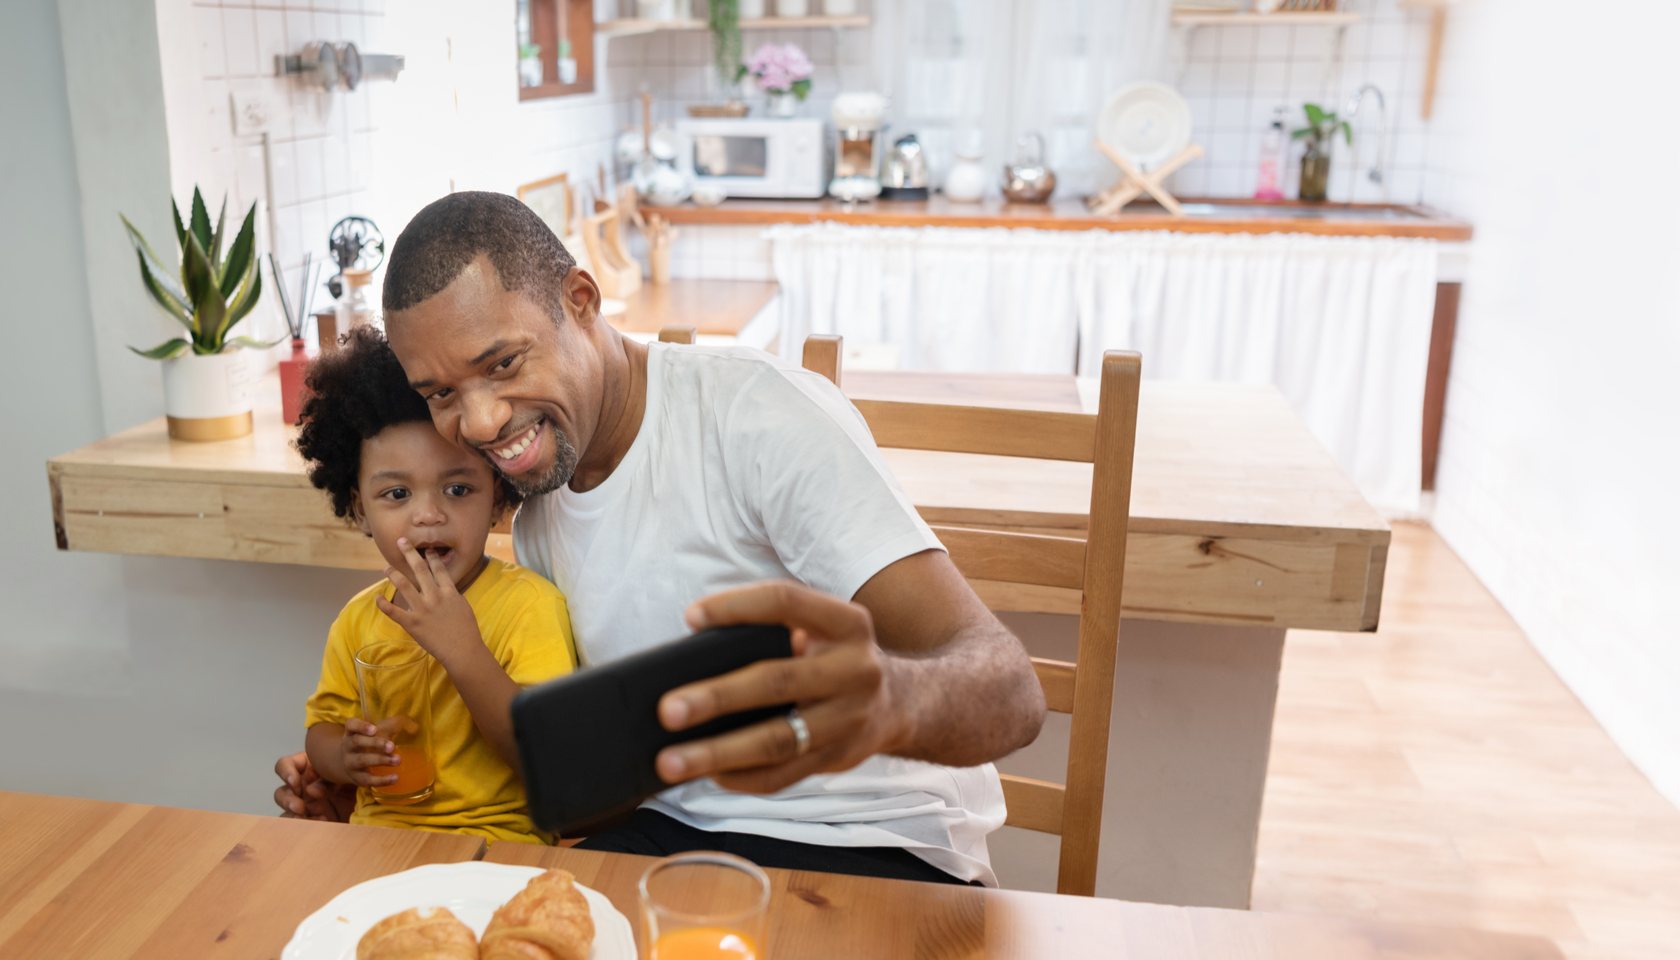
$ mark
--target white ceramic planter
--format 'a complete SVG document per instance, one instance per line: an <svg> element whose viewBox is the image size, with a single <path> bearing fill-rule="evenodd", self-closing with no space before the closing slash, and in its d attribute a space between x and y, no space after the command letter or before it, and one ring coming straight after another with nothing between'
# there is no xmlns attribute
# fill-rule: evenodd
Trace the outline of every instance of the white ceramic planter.
<svg viewBox="0 0 1680 960"><path fill-rule="evenodd" d="M170 436L176 439L200 441L229 439L247 435L252 431L252 404L246 351L237 350L214 355L187 354L162 361L167 417Z"/></svg>
<svg viewBox="0 0 1680 960"><path fill-rule="evenodd" d="M779 17L794 18L809 16L809 0L776 0L776 11Z"/></svg>
<svg viewBox="0 0 1680 960"><path fill-rule="evenodd" d="M765 0L738 0L738 18L745 20L760 19L764 18L766 9Z"/></svg>
<svg viewBox="0 0 1680 960"><path fill-rule="evenodd" d="M824 10L827 15L832 17L856 15L857 10L857 0L824 0Z"/></svg>

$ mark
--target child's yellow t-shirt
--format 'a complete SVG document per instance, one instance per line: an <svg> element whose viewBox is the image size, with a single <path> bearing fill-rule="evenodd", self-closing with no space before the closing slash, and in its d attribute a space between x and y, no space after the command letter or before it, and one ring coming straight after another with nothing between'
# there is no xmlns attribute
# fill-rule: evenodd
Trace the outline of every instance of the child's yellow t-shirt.
<svg viewBox="0 0 1680 960"><path fill-rule="evenodd" d="M522 781L480 733L468 709L445 670L434 660L431 665L431 733L435 782L433 795L421 802L399 806L381 804L368 789L360 789L351 822L478 835L497 841L552 843L552 837L536 828L529 816ZM577 662L565 598L553 584L527 569L493 558L463 595L475 613L483 640L513 681L526 687L570 673ZM362 715L354 658L360 647L382 640L411 640L407 632L376 608L375 596L393 597L391 581L383 580L352 598L329 631L318 688L306 704L306 728L324 722L339 723Z"/></svg>

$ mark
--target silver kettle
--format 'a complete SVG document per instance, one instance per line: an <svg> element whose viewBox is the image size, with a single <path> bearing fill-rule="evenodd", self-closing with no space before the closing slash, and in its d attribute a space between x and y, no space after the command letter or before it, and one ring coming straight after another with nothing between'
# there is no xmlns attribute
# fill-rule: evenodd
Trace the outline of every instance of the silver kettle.
<svg viewBox="0 0 1680 960"><path fill-rule="evenodd" d="M913 132L896 140L885 157L881 181L882 187L880 196L881 200L927 200L929 195L927 166L925 151Z"/></svg>

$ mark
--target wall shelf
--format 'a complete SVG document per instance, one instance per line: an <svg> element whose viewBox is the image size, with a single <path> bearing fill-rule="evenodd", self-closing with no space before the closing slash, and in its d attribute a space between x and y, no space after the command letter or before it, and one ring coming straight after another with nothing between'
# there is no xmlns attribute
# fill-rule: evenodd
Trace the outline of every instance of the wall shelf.
<svg viewBox="0 0 1680 960"><path fill-rule="evenodd" d="M607 37L630 36L665 31L703 31L708 29L707 21L698 19L676 20L654 20L634 18L597 21L596 32ZM791 18L771 17L739 20L739 27L744 32L757 30L780 29L869 27L872 20L867 16L829 17L812 16Z"/></svg>
<svg viewBox="0 0 1680 960"><path fill-rule="evenodd" d="M1361 18L1360 14L1349 12L1302 12L1265 14L1245 13L1174 13L1170 21L1173 27L1221 26L1346 26L1359 22Z"/></svg>
<svg viewBox="0 0 1680 960"><path fill-rule="evenodd" d="M1189 65L1190 53L1194 32L1201 27L1248 26L1266 27L1283 26L1316 26L1333 28L1329 33L1324 60L1323 78L1320 85L1324 95L1329 95L1342 61L1343 42L1348 27L1361 21L1362 17L1358 13L1334 11L1308 12L1245 13L1201 13L1181 12L1173 14L1170 21L1176 39L1177 75L1178 85L1182 86Z"/></svg>

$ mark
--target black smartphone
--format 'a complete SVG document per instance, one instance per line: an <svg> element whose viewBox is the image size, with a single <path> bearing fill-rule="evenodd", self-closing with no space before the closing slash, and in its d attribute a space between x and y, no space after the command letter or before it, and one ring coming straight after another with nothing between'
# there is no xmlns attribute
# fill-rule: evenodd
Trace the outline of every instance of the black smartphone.
<svg viewBox="0 0 1680 960"><path fill-rule="evenodd" d="M792 657L790 632L782 625L743 625L710 629L613 662L585 668L551 682L522 691L512 702L512 717L530 813L537 826L559 834L572 833L609 820L670 786L658 777L654 762L659 751L673 744L716 735L788 712L791 704L734 713L679 732L666 731L657 718L657 702L666 692L685 684L725 674L765 659Z"/></svg>

